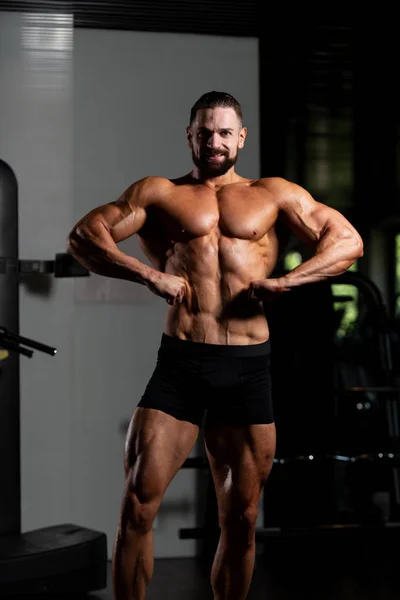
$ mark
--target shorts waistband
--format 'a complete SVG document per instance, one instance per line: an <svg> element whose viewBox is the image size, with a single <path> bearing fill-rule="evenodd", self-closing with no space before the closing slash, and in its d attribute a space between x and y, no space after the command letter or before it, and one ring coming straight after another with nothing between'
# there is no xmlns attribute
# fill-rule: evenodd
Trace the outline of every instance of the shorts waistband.
<svg viewBox="0 0 400 600"><path fill-rule="evenodd" d="M212 344L187 340L183 340L179 338L170 336L163 332L161 340L161 348L181 352L191 356L233 356L240 357L265 355L271 352L270 340L258 344L250 345L226 345Z"/></svg>

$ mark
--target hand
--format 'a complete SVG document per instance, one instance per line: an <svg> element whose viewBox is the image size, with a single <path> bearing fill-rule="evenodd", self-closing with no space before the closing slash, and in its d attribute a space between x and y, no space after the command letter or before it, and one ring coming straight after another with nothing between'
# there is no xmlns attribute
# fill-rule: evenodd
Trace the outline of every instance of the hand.
<svg viewBox="0 0 400 600"><path fill-rule="evenodd" d="M181 277L159 272L157 276L146 282L147 287L155 294L165 299L169 305L173 305L182 302L187 290L187 282Z"/></svg>
<svg viewBox="0 0 400 600"><path fill-rule="evenodd" d="M291 290L284 282L283 278L266 278L268 279L253 281L251 282L249 288L249 298L256 300L260 302L262 301L273 300L275 299L284 292Z"/></svg>

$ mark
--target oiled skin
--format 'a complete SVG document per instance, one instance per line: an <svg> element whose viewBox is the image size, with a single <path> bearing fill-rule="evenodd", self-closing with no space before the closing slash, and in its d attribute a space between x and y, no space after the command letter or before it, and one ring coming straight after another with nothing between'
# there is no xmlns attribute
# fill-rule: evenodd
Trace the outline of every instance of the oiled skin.
<svg viewBox="0 0 400 600"><path fill-rule="evenodd" d="M210 344L249 345L263 342L269 338L268 324L263 312L262 301L298 286L341 274L363 253L362 239L352 225L338 212L315 201L307 191L295 184L278 177L250 180L240 176L231 168L220 176L209 177L196 166L191 173L175 180L159 177L146 177L129 186L117 200L93 209L76 224L67 239L67 251L92 272L141 284L168 302L164 331L171 336ZM113 555L113 583L115 600L144 600L154 567L152 527L165 490L191 451L197 438L199 426L180 420L160 410L138 407L133 414L126 441L124 457L125 483ZM256 521L261 491L272 467L276 444L275 423L258 423L241 426L222 425L205 429L205 445L216 492L221 533L211 572L211 582L215 600L243 600L247 597L254 566ZM232 108L200 110L188 130L189 147L197 158L211 149L221 156L208 157L208 164L222 164L223 156L232 158L243 146L246 133ZM314 250L312 257L281 278L271 277L281 248L277 233L277 223L281 223ZM139 235L141 247L153 268L121 251L117 243L135 234Z"/></svg>
<svg viewBox="0 0 400 600"><path fill-rule="evenodd" d="M164 333L184 339L217 344L253 344L262 342L269 337L268 326L261 303L249 300L248 293L250 281L267 278L275 267L278 254L278 242L274 226L277 216L277 208L272 199L266 201L266 189L255 182L242 178L239 182L225 186L218 191L190 182L190 176L171 182L171 188L152 211L143 232L139 232L142 250L157 269L183 278L187 283L187 290L182 302L169 307L166 317ZM152 238L158 229L157 248L152 245Z"/></svg>
<svg viewBox="0 0 400 600"><path fill-rule="evenodd" d="M362 252L362 240L352 225L337 211L315 201L305 189L282 178L266 178L252 181L233 173L225 184L210 185L189 174L175 181L160 177L147 177L131 185L118 200L95 208L77 223L68 238L67 251L85 267L102 275L130 280L146 285L171 304L165 319L165 333L184 339L215 344L256 344L268 339L269 331L261 303L249 297L250 283L265 281L268 288L272 280L268 279L276 264L280 245L276 231L278 219L300 239L315 249L314 255L285 276L278 287L288 290L292 287L321 280L344 272ZM142 249L154 268L149 267L135 257L130 257L119 250L118 242L138 233Z"/></svg>

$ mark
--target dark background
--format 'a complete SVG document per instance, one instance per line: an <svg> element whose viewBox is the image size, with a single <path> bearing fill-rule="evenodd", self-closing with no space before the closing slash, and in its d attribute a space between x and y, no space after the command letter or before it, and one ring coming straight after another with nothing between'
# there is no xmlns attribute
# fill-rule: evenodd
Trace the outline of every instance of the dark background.
<svg viewBox="0 0 400 600"><path fill-rule="evenodd" d="M399 115L398 65L400 56L396 15L378 5L373 14L360 5L357 11L338 9L334 16L313 10L308 14L288 6L281 9L257 1L195 0L65 2L49 1L0 1L0 10L74 13L74 27L255 37L259 39L259 67L261 176L282 176L294 181L312 192L315 198L340 210L361 231L367 255L359 261L357 278L346 282L359 288L358 307L362 319L344 340L336 337L337 320L330 283L298 290L278 304L265 307L271 323L274 358L272 368L278 430L277 462L271 476L265 502L265 524L287 531L294 528L352 523L367 525L400 521L398 408L400 378L399 325L395 241L400 232ZM387 292L382 296L371 278L369 247L376 231L384 235L378 259ZM211 494L203 507L205 524L215 526L215 504ZM292 241L290 247L306 256L306 250ZM213 539L202 548L213 551ZM388 498L380 505L375 498ZM353 388L362 388L358 396Z"/></svg>

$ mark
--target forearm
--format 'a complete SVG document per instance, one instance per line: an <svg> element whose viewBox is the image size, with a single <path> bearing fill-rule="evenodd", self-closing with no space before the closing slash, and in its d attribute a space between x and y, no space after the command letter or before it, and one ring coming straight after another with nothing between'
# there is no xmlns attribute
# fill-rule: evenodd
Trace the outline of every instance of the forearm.
<svg viewBox="0 0 400 600"><path fill-rule="evenodd" d="M143 263L137 259L126 254L119 250L118 246L111 241L105 244L103 240L98 243L80 235L75 231L67 238L67 252L71 255L83 266L90 271L99 275L114 278L127 280L144 285L158 278L159 272Z"/></svg>
<svg viewBox="0 0 400 600"><path fill-rule="evenodd" d="M329 245L322 250L316 252L313 256L281 278L282 284L289 289L304 284L317 282L340 275L349 269L349 268L362 254L362 249L358 241L350 242L339 243L331 246Z"/></svg>

